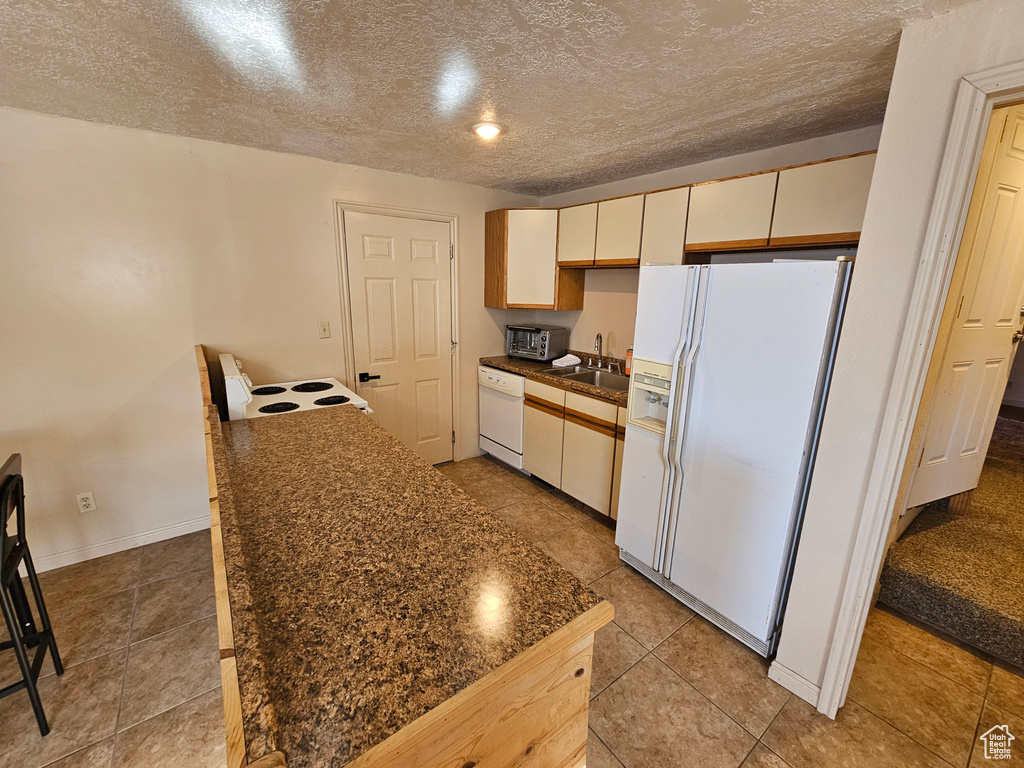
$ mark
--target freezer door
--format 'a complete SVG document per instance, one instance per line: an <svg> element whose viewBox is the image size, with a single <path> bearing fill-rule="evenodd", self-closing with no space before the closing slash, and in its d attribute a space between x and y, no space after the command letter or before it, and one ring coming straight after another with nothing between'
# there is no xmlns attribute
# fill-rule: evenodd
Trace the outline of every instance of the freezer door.
<svg viewBox="0 0 1024 768"><path fill-rule="evenodd" d="M732 624L758 641L766 642L773 633L781 581L785 573L799 511L808 454L817 427L819 374L831 356L833 306L838 305L837 276L846 268L835 262L716 265L706 270L707 292L697 353L689 372L689 406L679 424L679 450L673 453L679 475L664 574L699 603Z"/></svg>
<svg viewBox="0 0 1024 768"><path fill-rule="evenodd" d="M626 429L623 453L615 543L620 548L647 566L655 568L659 551L658 533L665 527L661 524L663 484L666 478L666 467L663 457L663 435L629 424Z"/></svg>
<svg viewBox="0 0 1024 768"><path fill-rule="evenodd" d="M699 267L685 266L658 265L641 267L638 290L636 322L634 336L634 357L665 363L670 363L686 328L689 315L687 311L688 298L692 293L692 284L697 278Z"/></svg>

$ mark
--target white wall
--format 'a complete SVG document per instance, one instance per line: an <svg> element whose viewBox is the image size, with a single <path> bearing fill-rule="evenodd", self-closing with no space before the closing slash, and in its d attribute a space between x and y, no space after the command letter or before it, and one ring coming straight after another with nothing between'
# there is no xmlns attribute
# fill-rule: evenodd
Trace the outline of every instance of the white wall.
<svg viewBox="0 0 1024 768"><path fill-rule="evenodd" d="M959 79L977 71L1024 59L1024 5L1017 0L989 0L910 26L903 33L887 108L843 332L781 642L772 674L805 681L811 689L821 683L859 519L923 241Z"/></svg>
<svg viewBox="0 0 1024 768"><path fill-rule="evenodd" d="M462 450L467 456L477 453L476 365L479 355L501 353L510 313L482 309L484 211L505 206L537 204L533 199L475 187L215 143L125 129L0 108L0 247L3 253L0 348L4 362L0 383L0 455L23 453L34 558L41 567L51 567L209 526L200 402L192 345L199 342L240 355L256 381L344 374L334 199L458 214L462 366ZM99 511L78 515L74 495L93 490ZM331 320L333 339L318 340L316 321Z"/></svg>
<svg viewBox="0 0 1024 768"><path fill-rule="evenodd" d="M649 191L821 160L876 149L881 126L874 126L762 150L718 159L547 197L541 201L545 207L558 207ZM638 275L638 269L595 269L587 271L584 310L572 312L540 312L529 315L534 321L572 327L570 348L586 351L593 349L596 333L603 333L605 353L621 358L633 343Z"/></svg>

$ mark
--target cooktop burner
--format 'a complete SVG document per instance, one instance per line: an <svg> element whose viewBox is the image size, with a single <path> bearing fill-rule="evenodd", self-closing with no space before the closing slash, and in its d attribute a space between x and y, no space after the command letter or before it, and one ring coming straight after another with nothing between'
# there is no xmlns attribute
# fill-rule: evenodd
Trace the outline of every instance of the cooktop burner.
<svg viewBox="0 0 1024 768"><path fill-rule="evenodd" d="M342 404L349 402L351 398L341 395L333 395L314 400L314 404L320 406L328 406Z"/></svg>
<svg viewBox="0 0 1024 768"><path fill-rule="evenodd" d="M292 391L304 393L317 392L324 391L333 388L333 385L327 382L305 382L296 385L291 388Z"/></svg>
<svg viewBox="0 0 1024 768"><path fill-rule="evenodd" d="M283 387L277 386L263 386L251 390L251 394L256 395L274 395L283 393L287 390Z"/></svg>
<svg viewBox="0 0 1024 768"><path fill-rule="evenodd" d="M259 408L259 412L271 414L281 413L291 411L300 407L297 403L282 401L266 405Z"/></svg>

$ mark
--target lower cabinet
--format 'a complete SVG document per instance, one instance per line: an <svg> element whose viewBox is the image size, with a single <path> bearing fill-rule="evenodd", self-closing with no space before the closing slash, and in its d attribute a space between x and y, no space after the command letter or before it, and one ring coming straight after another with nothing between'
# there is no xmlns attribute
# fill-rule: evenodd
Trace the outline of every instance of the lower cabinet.
<svg viewBox="0 0 1024 768"><path fill-rule="evenodd" d="M612 519L617 520L621 479L626 421L627 423L627 409L619 406L616 421L616 429L615 452L612 480L610 515Z"/></svg>
<svg viewBox="0 0 1024 768"><path fill-rule="evenodd" d="M565 400L565 420L562 459L562 475L561 490L605 515L609 514L611 492L615 458L617 405L573 392L567 392Z"/></svg>
<svg viewBox="0 0 1024 768"><path fill-rule="evenodd" d="M627 409L603 400L572 392L527 379L525 387L523 449L523 469L606 515L617 518L618 497Z"/></svg>
<svg viewBox="0 0 1024 768"><path fill-rule="evenodd" d="M523 469L556 487L561 487L562 474L564 407L567 393L563 390L528 379L525 383L523 450Z"/></svg>

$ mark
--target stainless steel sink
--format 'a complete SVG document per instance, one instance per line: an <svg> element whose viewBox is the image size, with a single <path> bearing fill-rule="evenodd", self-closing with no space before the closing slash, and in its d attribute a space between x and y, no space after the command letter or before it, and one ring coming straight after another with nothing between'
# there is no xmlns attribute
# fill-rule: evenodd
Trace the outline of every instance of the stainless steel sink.
<svg viewBox="0 0 1024 768"><path fill-rule="evenodd" d="M589 368L581 366L566 368L556 368L545 371L550 375L567 380L590 385L612 392L622 392L628 389L629 377L606 370Z"/></svg>

